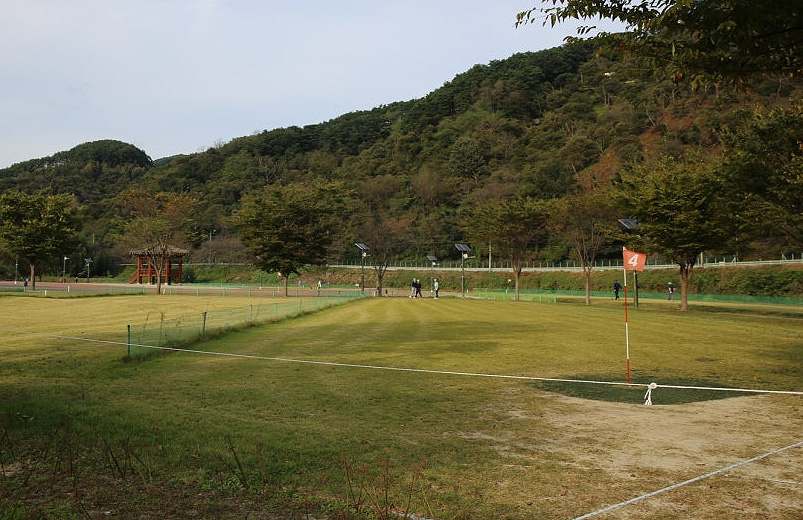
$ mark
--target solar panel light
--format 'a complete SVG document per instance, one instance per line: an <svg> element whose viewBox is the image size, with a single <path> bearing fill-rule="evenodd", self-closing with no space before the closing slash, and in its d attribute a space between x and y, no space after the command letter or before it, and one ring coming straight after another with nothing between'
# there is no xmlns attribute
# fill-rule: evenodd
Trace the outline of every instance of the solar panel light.
<svg viewBox="0 0 803 520"><path fill-rule="evenodd" d="M639 224L637 220L633 219L617 219L620 224L626 231L631 232L639 228Z"/></svg>
<svg viewBox="0 0 803 520"><path fill-rule="evenodd" d="M432 255L427 255L428 260L434 264L438 262L438 258Z"/></svg>
<svg viewBox="0 0 803 520"><path fill-rule="evenodd" d="M368 256L368 252L370 249L370 247L363 243L355 243L355 246L359 248L362 252L362 257Z"/></svg>
<svg viewBox="0 0 803 520"><path fill-rule="evenodd" d="M469 258L468 254L470 250L469 246L465 244L455 244L456 249L461 252L462 258L465 259Z"/></svg>

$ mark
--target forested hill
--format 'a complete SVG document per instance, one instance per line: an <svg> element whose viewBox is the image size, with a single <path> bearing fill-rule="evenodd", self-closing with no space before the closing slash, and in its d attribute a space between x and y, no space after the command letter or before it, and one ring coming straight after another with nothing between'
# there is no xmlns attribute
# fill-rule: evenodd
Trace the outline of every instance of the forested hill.
<svg viewBox="0 0 803 520"><path fill-rule="evenodd" d="M146 152L119 141L95 141L46 158L27 161L0 171L0 189L18 188L28 191L44 188L75 194L88 213L97 242L113 246L114 197L127 188L142 187L151 191L187 191L200 201L194 236L197 243L211 232L218 236L231 235L228 218L247 194L267 185L314 181L338 182L348 202L343 217L343 254L349 252L358 224L368 214L411 221L416 246L406 253L411 256L444 251L460 238L460 213L478 202L520 196L554 199L578 188L607 183L623 164L661 155L679 156L692 148L713 154L721 147L722 133L743 119L744 107L787 104L796 91L784 81L766 79L741 92L693 92L671 81L655 79L648 71L638 71L611 56L599 56L589 45L573 44L543 51L523 53L469 69L421 99L390 103L368 111L352 112L321 124L276 129L241 137L201 153L151 160Z"/></svg>

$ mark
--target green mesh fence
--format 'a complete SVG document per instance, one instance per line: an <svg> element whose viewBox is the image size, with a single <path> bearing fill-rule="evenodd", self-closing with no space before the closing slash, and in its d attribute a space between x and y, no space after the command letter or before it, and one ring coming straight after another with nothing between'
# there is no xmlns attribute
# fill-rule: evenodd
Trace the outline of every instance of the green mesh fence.
<svg viewBox="0 0 803 520"><path fill-rule="evenodd" d="M137 325L128 325L128 356L136 356L154 352L149 346L156 347L179 343L200 337L204 334L252 323L260 323L289 317L330 307L350 301L362 295L356 294L351 297L327 297L300 299L279 302L261 303L238 308L209 311L167 320L159 318Z"/></svg>
<svg viewBox="0 0 803 520"><path fill-rule="evenodd" d="M803 305L803 298L795 297L772 297L737 295L719 295L689 294L687 297L688 301L759 304L776 305L787 305L798 306ZM539 291L527 290L520 290L520 299L527 301L545 301L554 302L558 296L586 296L584 291L543 290ZM474 293L479 299L512 300L516 297L514 290L494 289L478 289ZM661 293L639 292L639 299L668 299L668 293ZM595 297L613 297L613 291L591 291L590 296ZM681 294L677 292L673 296L673 301L680 301ZM632 300L633 292L628 290L628 299ZM620 298L624 298L624 292L620 292Z"/></svg>
<svg viewBox="0 0 803 520"><path fill-rule="evenodd" d="M515 300L515 291L511 291L507 292L503 290L477 290L475 293L476 297L480 299L499 300ZM522 301L556 302L557 297L555 293L546 292L520 291L519 298Z"/></svg>

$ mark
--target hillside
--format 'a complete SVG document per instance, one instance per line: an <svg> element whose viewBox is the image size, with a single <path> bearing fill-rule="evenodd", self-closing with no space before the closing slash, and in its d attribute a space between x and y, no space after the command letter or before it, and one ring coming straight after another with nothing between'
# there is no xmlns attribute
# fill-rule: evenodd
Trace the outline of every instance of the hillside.
<svg viewBox="0 0 803 520"><path fill-rule="evenodd" d="M461 241L461 215L478 202L521 196L540 198L560 197L578 188L610 183L622 165L664 155L677 156L692 148L715 154L722 145L722 133L742 120L745 107L785 104L799 92L784 81L767 79L742 92L696 92L635 69L613 56L597 55L590 46L574 44L543 51L523 53L469 69L423 98L346 114L321 124L275 129L241 137L202 152L151 161L146 152L116 140L86 143L47 158L30 160L0 171L0 188L74 193L83 206L88 220L86 243L110 256L116 237L114 197L128 188L141 187L151 191L187 191L201 202L190 242L200 249L199 256L222 260L241 258L228 219L244 197L266 185L313 181L338 182L351 209L343 215L340 241L331 255L339 260L357 256L353 248L358 223L367 213L411 221L415 243L402 256L419 258L431 253L443 258L452 254L454 241ZM559 244L547 253L557 260L567 252ZM771 249L783 244L764 244Z"/></svg>

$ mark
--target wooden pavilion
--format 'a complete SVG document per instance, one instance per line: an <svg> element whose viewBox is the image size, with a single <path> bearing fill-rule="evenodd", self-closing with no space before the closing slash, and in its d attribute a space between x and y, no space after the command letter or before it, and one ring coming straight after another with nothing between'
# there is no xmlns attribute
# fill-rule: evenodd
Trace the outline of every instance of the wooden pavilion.
<svg viewBox="0 0 803 520"><path fill-rule="evenodd" d="M162 271L161 272L161 282L169 284L175 282L181 285L183 273L183 263L184 257L190 252L187 250L168 245L164 252L154 247L138 250L131 251L132 255L136 256L136 268L134 273L128 283L137 283L156 284L157 267L154 263L153 259L158 258L164 255Z"/></svg>

